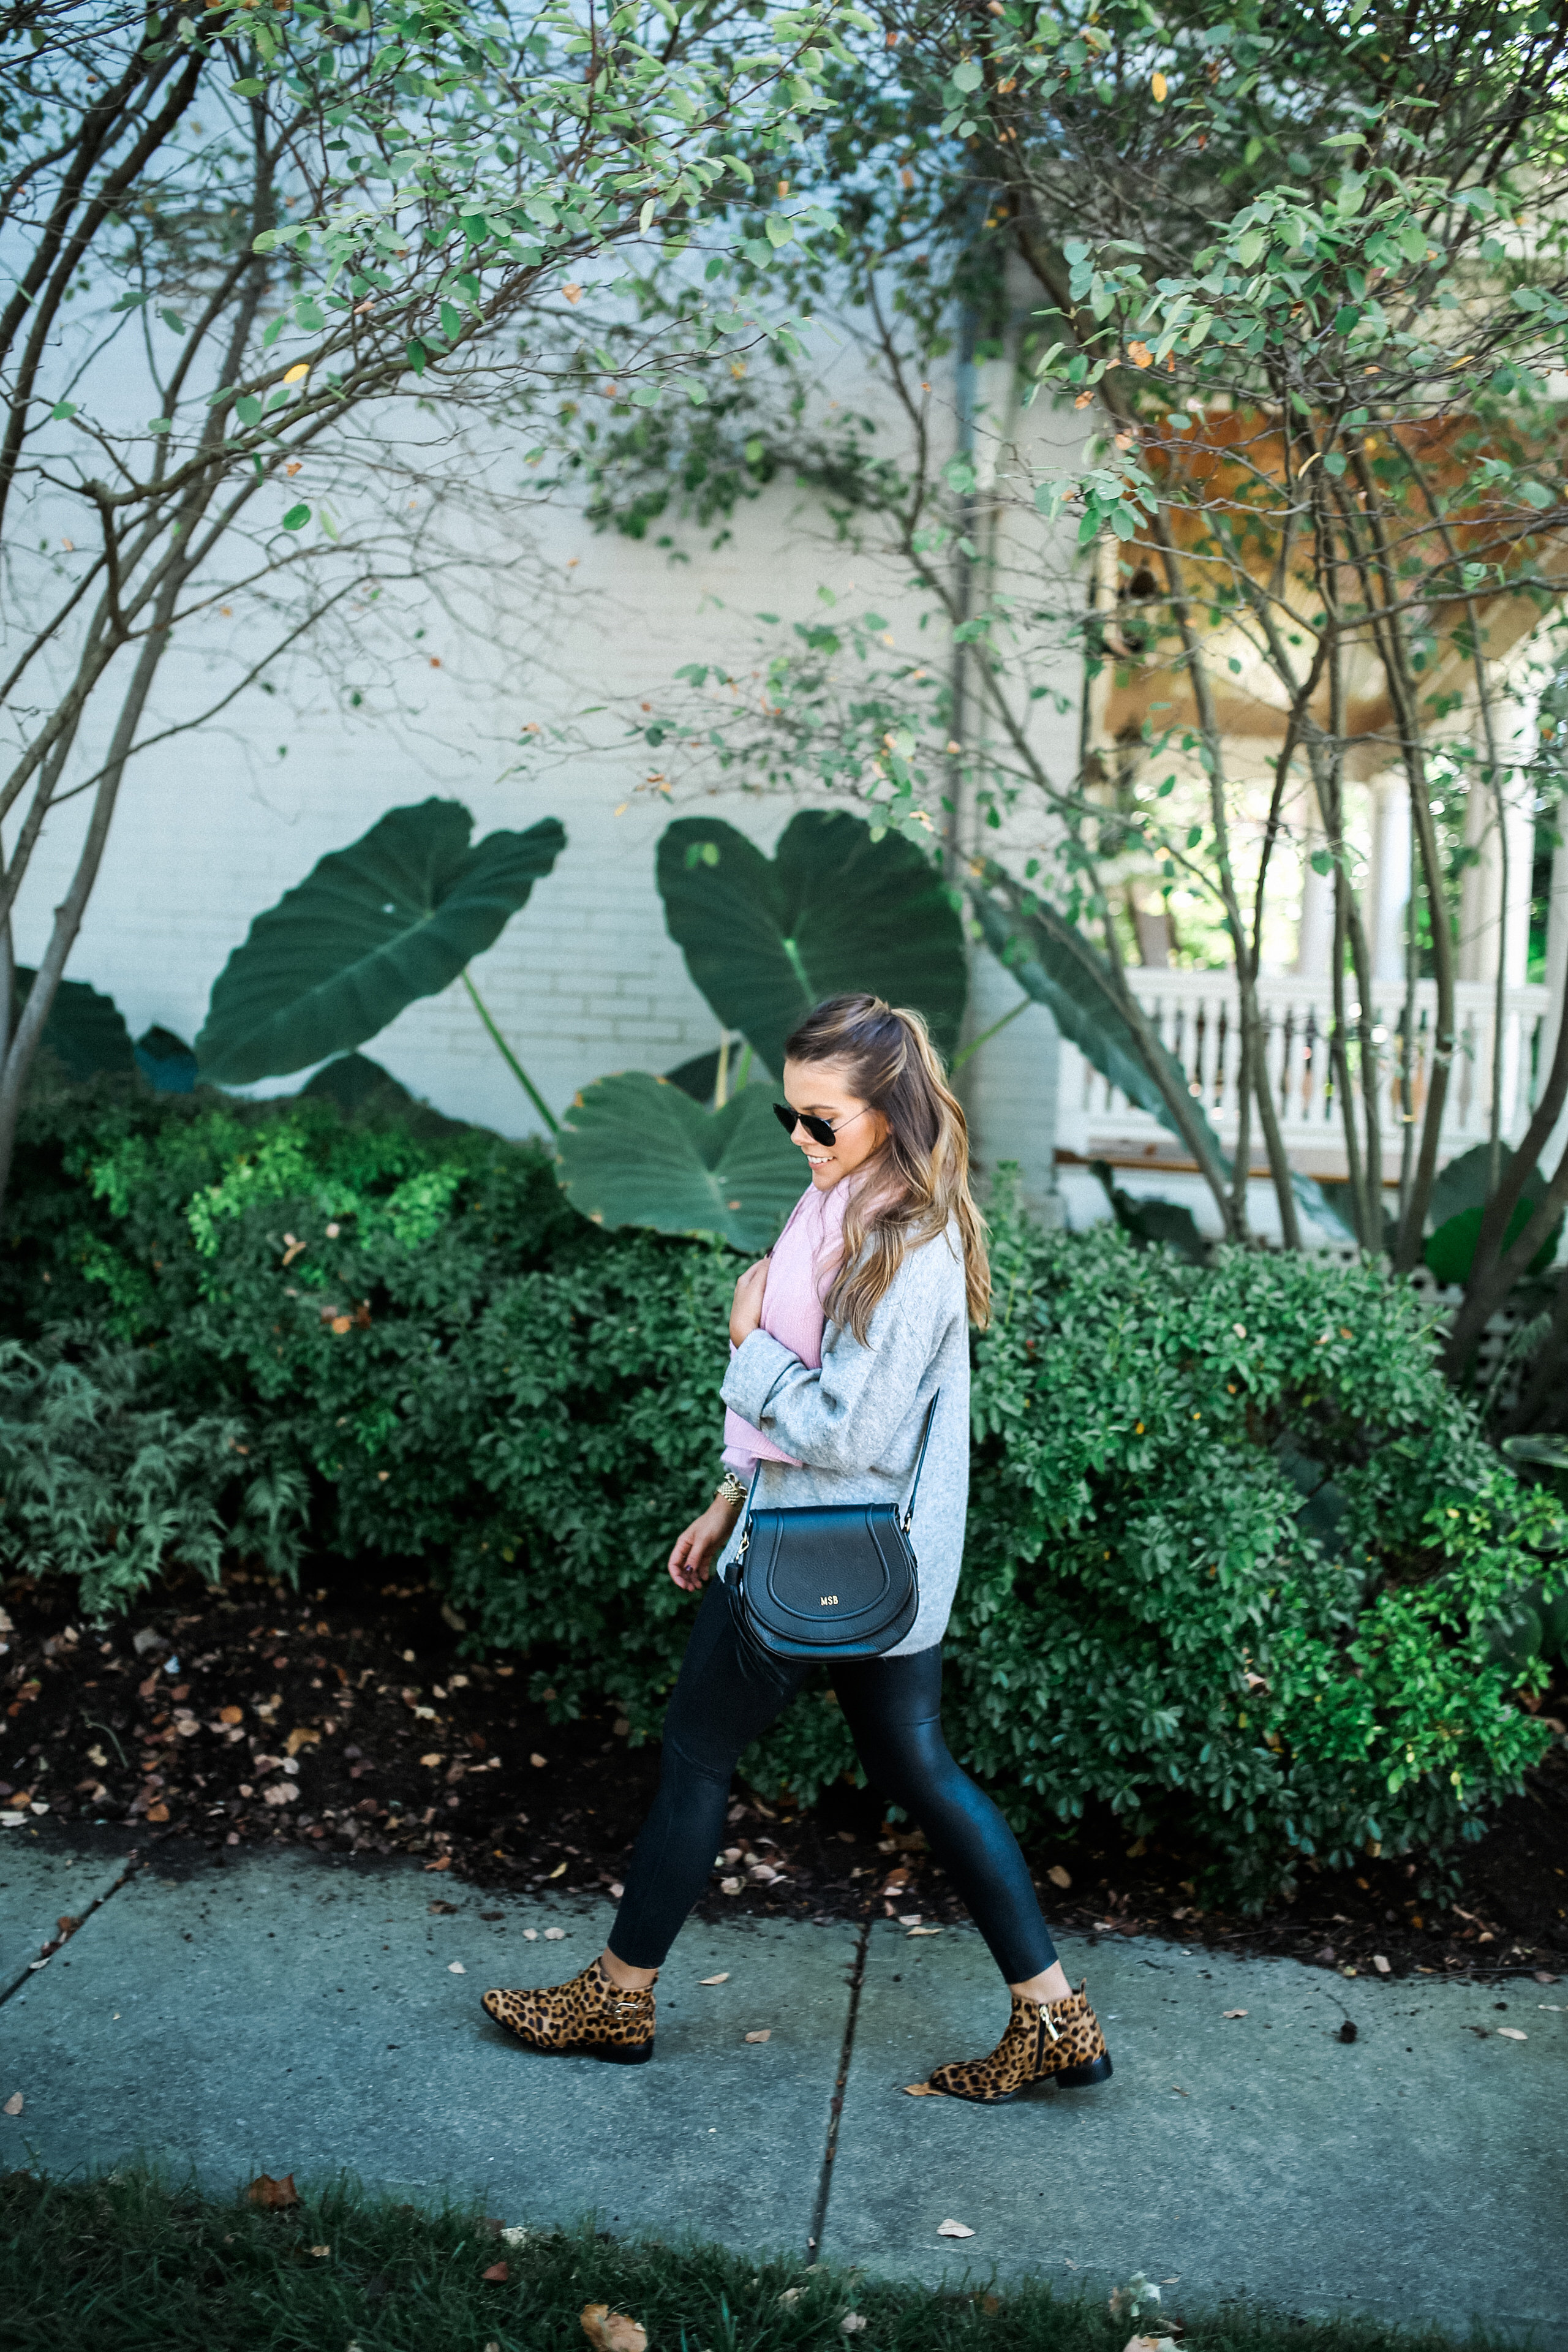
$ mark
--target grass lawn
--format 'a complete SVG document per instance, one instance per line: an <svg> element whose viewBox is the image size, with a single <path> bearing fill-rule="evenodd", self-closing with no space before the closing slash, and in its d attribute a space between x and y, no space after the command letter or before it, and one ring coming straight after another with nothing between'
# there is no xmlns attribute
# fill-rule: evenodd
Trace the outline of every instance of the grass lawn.
<svg viewBox="0 0 1568 2352"><path fill-rule="evenodd" d="M474 2210L405 2206L342 2182L282 2210L204 2196L152 2171L126 2168L97 2179L56 2183L19 2170L0 2177L0 2338L8 2352L586 2352L585 2306L605 2305L646 2329L648 2352L1121 2352L1131 2334L1159 2320L1112 2319L1102 2295L1065 2297L1042 2284L992 2294L982 2273L963 2292L881 2284L826 2264L808 2271L784 2258L759 2264L721 2249L544 2231L512 2239ZM1191 2317L1185 2345L1200 2352L1446 2352L1441 2334L1351 2323L1298 2322L1247 2306ZM614 2329L600 2352L637 2352L637 2337Z"/></svg>

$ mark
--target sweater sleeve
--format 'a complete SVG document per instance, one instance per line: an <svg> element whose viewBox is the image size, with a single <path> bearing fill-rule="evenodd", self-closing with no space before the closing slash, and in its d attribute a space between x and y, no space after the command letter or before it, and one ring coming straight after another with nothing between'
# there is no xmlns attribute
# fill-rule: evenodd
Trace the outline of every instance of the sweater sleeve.
<svg viewBox="0 0 1568 2352"><path fill-rule="evenodd" d="M921 1263L945 1244L941 1237L909 1254L875 1314L864 1346L845 1327L827 1325L820 1370L810 1369L780 1342L760 1329L749 1335L732 1360L722 1391L726 1403L803 1463L826 1471L852 1472L878 1466L916 1404L922 1381L939 1351L952 1310L936 1266Z"/></svg>

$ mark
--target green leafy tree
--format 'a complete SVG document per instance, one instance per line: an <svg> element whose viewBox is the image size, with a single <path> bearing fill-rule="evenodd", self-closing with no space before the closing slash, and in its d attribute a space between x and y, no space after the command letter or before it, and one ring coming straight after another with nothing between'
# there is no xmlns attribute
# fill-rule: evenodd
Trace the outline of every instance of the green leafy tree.
<svg viewBox="0 0 1568 2352"><path fill-rule="evenodd" d="M16 282L0 307L0 521L6 551L0 622L0 698L8 736L0 801L8 842L0 901L7 972L11 916L44 831L69 801L82 837L23 1007L0 985L0 1197L26 1079L99 871L128 761L171 733L209 720L289 647L321 645L330 622L468 558L410 534L404 488L416 477L437 506L482 475L475 438L539 415L587 362L629 383L636 404L705 396L691 362L789 331L775 318L761 327L745 290L806 221L762 200L738 226L719 210L820 106L824 66L858 13L827 0L799 8L616 5L606 13L543 0L510 15L477 0L300 0L289 9L229 0L191 13L58 2L0 14L0 225ZM153 691L171 646L237 614L221 685L205 707L166 719ZM655 332L637 298L638 270L709 236L705 296Z"/></svg>
<svg viewBox="0 0 1568 2352"><path fill-rule="evenodd" d="M904 462L863 474L854 529L911 574L957 653L953 665L880 652L875 628L824 620L768 641L767 708L721 719L710 698L671 707L700 755L876 799L896 824L920 810L946 832L956 873L1009 813L1041 841L1031 879L1094 947L1100 998L1134 1041L1162 1101L1166 1073L1127 979L1137 888L1189 893L1239 984L1244 1052L1243 1134L1228 1166L1173 1100L1165 1108L1208 1181L1226 1232L1244 1233L1251 1134L1262 1135L1289 1242L1300 1239L1297 1194L1267 1081L1258 976L1287 848L1332 875L1336 932L1331 1056L1357 1237L1405 1268L1421 1258L1454 1052L1455 812L1528 789L1501 690L1507 664L1557 610L1568 558L1556 391L1568 309L1561 86L1568 28L1552 7L1426 1L1414 9L1111 5L1047 9L1000 0L991 8L883 8L884 43L828 73L830 111L795 180L839 217L836 260L821 240L797 267L799 288L848 310L908 427ZM1378 1035L1349 803L1358 783L1392 768L1404 775L1416 850L1405 1013L1393 1037ZM1568 1024L1521 1150L1508 1161L1494 1096L1489 1198L1450 1359L1455 1370L1568 1199L1568 1161L1517 1233L1518 1191L1568 1097ZM1075 658L1085 678L1081 761L1057 768L1040 751L1036 705ZM1025 961L1039 944L1012 875L981 859L969 877ZM1436 1034L1420 1088L1412 991L1428 974L1436 984ZM1042 396L1084 441L1049 452L1025 411ZM957 414L944 417L931 386L941 359L958 362ZM1384 1234L1384 1177L1398 1171L1398 1215Z"/></svg>

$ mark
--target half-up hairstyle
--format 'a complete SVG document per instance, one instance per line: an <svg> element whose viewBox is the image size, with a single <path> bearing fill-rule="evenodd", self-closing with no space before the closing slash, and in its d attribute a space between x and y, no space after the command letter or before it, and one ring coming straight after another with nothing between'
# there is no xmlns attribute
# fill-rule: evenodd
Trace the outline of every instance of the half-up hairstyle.
<svg viewBox="0 0 1568 2352"><path fill-rule="evenodd" d="M850 1091L883 1116L889 1133L850 1195L843 1223L843 1256L824 1304L826 1316L865 1345L873 1313L893 1282L907 1250L942 1236L956 1219L962 1244L969 1318L983 1328L989 1320L991 1290L985 1223L970 1193L967 1125L921 1013L858 992L825 999L785 1041L786 1057L810 1066L831 1064L842 1070Z"/></svg>

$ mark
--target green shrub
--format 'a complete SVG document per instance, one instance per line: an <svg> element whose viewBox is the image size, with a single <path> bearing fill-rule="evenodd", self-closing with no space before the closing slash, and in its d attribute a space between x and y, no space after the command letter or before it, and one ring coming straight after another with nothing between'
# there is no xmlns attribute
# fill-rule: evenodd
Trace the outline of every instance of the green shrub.
<svg viewBox="0 0 1568 2352"><path fill-rule="evenodd" d="M37 1350L0 1341L0 1560L35 1574L63 1574L79 1580L83 1609L94 1614L145 1588L166 1560L178 1559L216 1580L226 1555L258 1556L275 1573L293 1563L302 1531L308 1485L296 1465L237 1414L188 1414L142 1402L138 1391L150 1369L145 1352L87 1341L74 1361L64 1328Z"/></svg>
<svg viewBox="0 0 1568 2352"><path fill-rule="evenodd" d="M1410 1292L1372 1269L1284 1255L1226 1251L1210 1271L1133 1245L1110 1226L1079 1238L1039 1234L1009 1211L996 1224L997 1323L977 1344L975 1484L968 1558L951 1641L964 1749L985 1776L1026 1793L1028 1812L1075 1816L1090 1796L1108 1801L1139 1830L1173 1814L1222 1855L1246 1890L1259 1894L1303 1856L1342 1867L1364 1848L1442 1850L1484 1826L1484 1813L1543 1751L1547 1735L1510 1696L1531 1673L1496 1661L1490 1636L1511 1592L1550 1556L1562 1591L1564 1514L1551 1497L1521 1485L1482 1438L1473 1411L1438 1376L1428 1316Z"/></svg>
<svg viewBox="0 0 1568 2352"><path fill-rule="evenodd" d="M1083 1237L1040 1234L1005 1197L994 1215L997 1322L975 1342L974 1478L966 1569L947 1645L949 1738L1025 1828L1106 1801L1140 1831L1170 1818L1206 1842L1237 1890L1260 1897L1307 1856L1340 1865L1367 1846L1441 1852L1471 1834L1547 1738L1511 1695L1539 1668L1500 1661L1492 1636L1521 1582L1562 1590L1563 1507L1514 1479L1436 1371L1431 1337L1413 1295L1370 1269L1241 1251L1198 1268L1105 1227ZM316 1543L425 1559L476 1638L531 1652L534 1691L563 1714L608 1696L644 1736L656 1730L691 1612L663 1570L672 1535L710 1494L719 1443L725 1307L738 1261L721 1249L649 1235L605 1236L563 1205L544 1156L474 1131L450 1140L346 1129L328 1111L297 1107L260 1118L212 1109L71 1147L87 1192L74 1265L118 1336L152 1358L147 1402L192 1416L237 1413L263 1433L265 1459L309 1479ZM837 1708L818 1689L746 1761L750 1774L810 1797L853 1759ZM146 1549L93 1585L100 1600L128 1594ZM297 1519L276 1513L274 1558L300 1541Z"/></svg>

